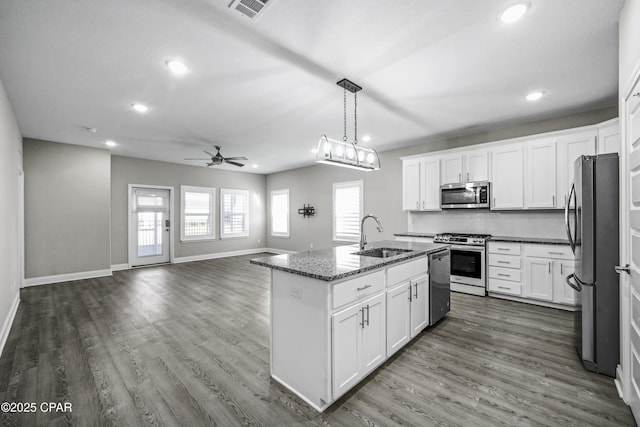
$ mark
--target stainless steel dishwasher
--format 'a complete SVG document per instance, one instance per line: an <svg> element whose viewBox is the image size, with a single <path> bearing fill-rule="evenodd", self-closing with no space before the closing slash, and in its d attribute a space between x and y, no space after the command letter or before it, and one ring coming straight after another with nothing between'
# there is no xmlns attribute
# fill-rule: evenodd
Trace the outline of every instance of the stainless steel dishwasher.
<svg viewBox="0 0 640 427"><path fill-rule="evenodd" d="M451 261L449 248L445 250L433 253L428 256L429 260L429 294L430 292L429 302L430 306L429 313L430 320L428 325L434 325L450 311L450 265Z"/></svg>

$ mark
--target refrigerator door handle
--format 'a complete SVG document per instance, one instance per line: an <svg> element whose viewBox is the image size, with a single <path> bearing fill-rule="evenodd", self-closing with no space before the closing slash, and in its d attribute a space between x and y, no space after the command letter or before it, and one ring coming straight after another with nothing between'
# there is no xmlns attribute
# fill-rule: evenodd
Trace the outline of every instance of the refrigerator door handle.
<svg viewBox="0 0 640 427"><path fill-rule="evenodd" d="M565 277L567 278L565 279L567 284L568 285L576 291L579 292L581 292L581 288L579 284L577 283L572 283L571 280L573 277L575 280L575 275L573 274L571 274Z"/></svg>
<svg viewBox="0 0 640 427"><path fill-rule="evenodd" d="M575 184L572 185L565 207L565 223L568 240L573 253L575 254L575 243L572 236L569 221L569 207L571 202L571 198L574 193L575 195Z"/></svg>

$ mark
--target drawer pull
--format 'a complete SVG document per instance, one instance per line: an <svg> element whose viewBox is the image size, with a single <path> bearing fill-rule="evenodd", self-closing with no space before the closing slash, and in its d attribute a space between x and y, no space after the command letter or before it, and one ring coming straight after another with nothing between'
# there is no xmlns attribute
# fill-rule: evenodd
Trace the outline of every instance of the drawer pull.
<svg viewBox="0 0 640 427"><path fill-rule="evenodd" d="M560 252L555 252L549 251L548 254L555 255L564 255L564 253Z"/></svg>
<svg viewBox="0 0 640 427"><path fill-rule="evenodd" d="M497 249L501 251L509 251L512 249L508 248L504 248L498 247Z"/></svg>
<svg viewBox="0 0 640 427"><path fill-rule="evenodd" d="M510 262L508 261L504 261L498 260L497 263L504 264L510 264Z"/></svg>
<svg viewBox="0 0 640 427"><path fill-rule="evenodd" d="M498 286L499 289L510 290L510 288L503 286Z"/></svg>
<svg viewBox="0 0 640 427"><path fill-rule="evenodd" d="M362 287L358 287L357 290L357 291L361 291L369 288L373 285L366 285Z"/></svg>
<svg viewBox="0 0 640 427"><path fill-rule="evenodd" d="M510 277L510 276L509 274L505 274L499 273L496 275L503 277Z"/></svg>

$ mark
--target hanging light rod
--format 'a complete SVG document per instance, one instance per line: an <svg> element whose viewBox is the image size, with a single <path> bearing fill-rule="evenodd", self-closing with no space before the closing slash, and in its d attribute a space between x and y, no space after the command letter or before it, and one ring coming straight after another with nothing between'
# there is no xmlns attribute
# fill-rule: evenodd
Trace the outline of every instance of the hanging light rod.
<svg viewBox="0 0 640 427"><path fill-rule="evenodd" d="M345 78L337 82L337 85L344 89L344 131L343 142L328 138L326 135L322 135L315 150L316 154L316 162L366 171L380 170L380 160L378 154L374 149L358 146L357 133L357 93L363 88ZM354 94L354 138L353 142L348 142L347 135L346 93L348 91Z"/></svg>

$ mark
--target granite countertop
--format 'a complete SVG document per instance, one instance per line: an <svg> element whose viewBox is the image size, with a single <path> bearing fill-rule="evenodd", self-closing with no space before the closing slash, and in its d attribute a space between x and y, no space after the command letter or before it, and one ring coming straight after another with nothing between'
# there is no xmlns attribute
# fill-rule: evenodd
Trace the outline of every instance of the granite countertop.
<svg viewBox="0 0 640 427"><path fill-rule="evenodd" d="M393 240L385 240L367 244L365 249L378 248L386 248L407 249L412 251L387 258L379 258L354 254L360 250L357 244L324 249L313 250L267 257L251 259L249 263L284 271L324 281L333 281L356 275L368 271L377 269L413 258L424 256L448 248L450 245L442 244L400 242Z"/></svg>
<svg viewBox="0 0 640 427"><path fill-rule="evenodd" d="M416 237L429 238L435 237L436 233L432 233L414 232L405 232L403 233L395 233L394 236Z"/></svg>
<svg viewBox="0 0 640 427"><path fill-rule="evenodd" d="M492 236L489 241L502 242L527 243L541 244L560 245L569 245L569 241L566 239L540 238L536 237L521 237L499 236Z"/></svg>

